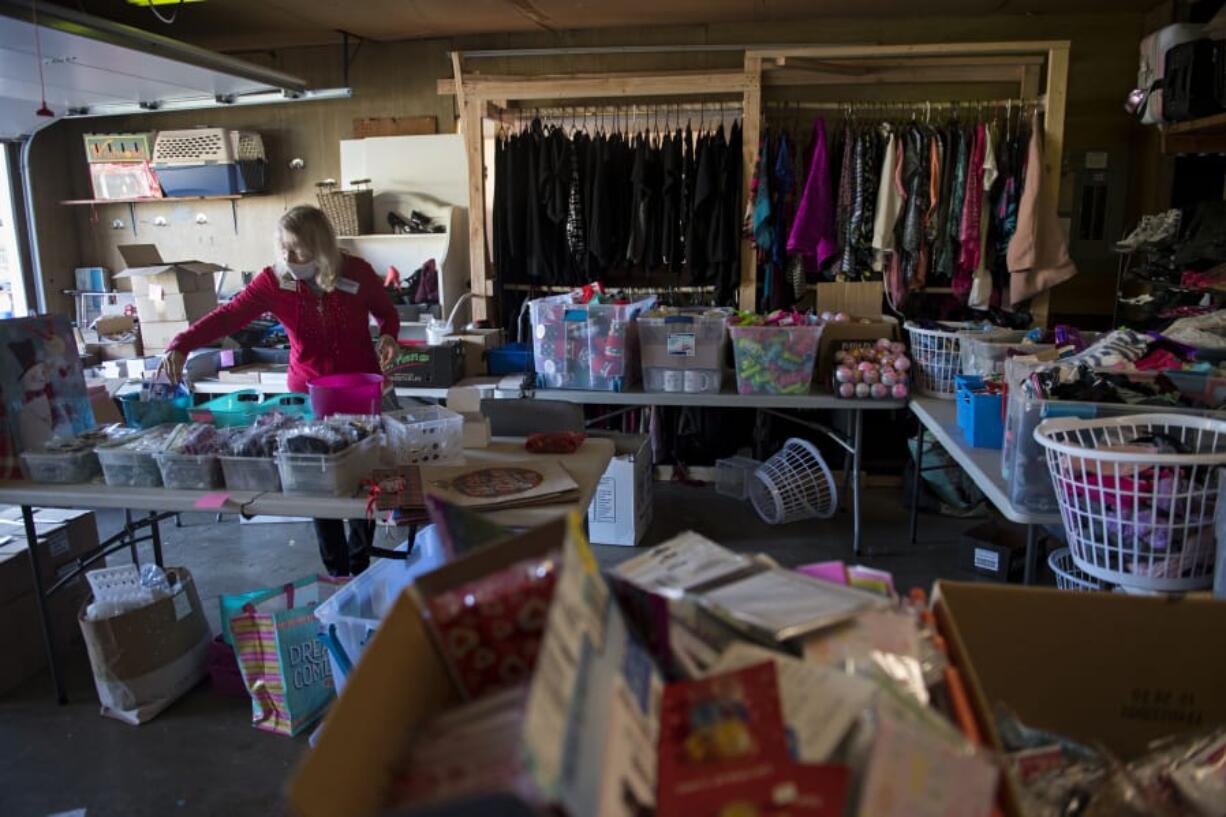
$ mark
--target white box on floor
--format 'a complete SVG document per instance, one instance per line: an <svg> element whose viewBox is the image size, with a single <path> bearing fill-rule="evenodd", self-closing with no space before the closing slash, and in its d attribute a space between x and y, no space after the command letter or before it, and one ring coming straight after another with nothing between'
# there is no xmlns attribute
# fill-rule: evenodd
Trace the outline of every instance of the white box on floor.
<svg viewBox="0 0 1226 817"><path fill-rule="evenodd" d="M595 544L634 546L641 540L653 520L653 466L650 439L648 435L614 434L597 433L593 435L611 439L615 446L615 455L600 480L588 510L589 539Z"/></svg>

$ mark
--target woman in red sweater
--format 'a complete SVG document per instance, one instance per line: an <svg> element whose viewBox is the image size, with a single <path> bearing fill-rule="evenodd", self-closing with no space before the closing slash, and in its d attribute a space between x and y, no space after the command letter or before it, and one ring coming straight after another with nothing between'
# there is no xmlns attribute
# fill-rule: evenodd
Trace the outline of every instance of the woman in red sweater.
<svg viewBox="0 0 1226 817"><path fill-rule="evenodd" d="M297 206L286 212L279 221L276 234L277 264L266 268L228 303L214 310L174 338L163 362L173 382L179 381L188 352L230 335L267 312L277 319L285 329L292 348L287 382L291 391L306 393L308 383L316 377L337 373L381 373L380 363L396 353L400 318L372 267L362 259L339 252L334 230L322 211L312 206ZM350 520L350 537L346 545L343 523L338 520L315 521L324 566L334 575L355 575L367 567L372 526L364 520ZM372 314L379 328L378 355L369 330Z"/></svg>

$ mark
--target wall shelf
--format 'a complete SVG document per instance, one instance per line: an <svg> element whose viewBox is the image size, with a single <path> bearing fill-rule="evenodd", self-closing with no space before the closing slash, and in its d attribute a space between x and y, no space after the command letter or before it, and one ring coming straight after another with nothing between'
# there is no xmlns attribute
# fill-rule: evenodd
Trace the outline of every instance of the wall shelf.
<svg viewBox="0 0 1226 817"><path fill-rule="evenodd" d="M1162 128L1162 151L1168 155L1204 153L1226 153L1226 112L1183 122L1172 123Z"/></svg>
<svg viewBox="0 0 1226 817"><path fill-rule="evenodd" d="M243 195L235 194L233 195L198 196L134 198L126 199L78 199L62 200L59 204L70 206L95 205L130 204L149 204L200 201L236 201L245 197L259 194L249 194Z"/></svg>
<svg viewBox="0 0 1226 817"><path fill-rule="evenodd" d="M356 235L343 235L337 236L338 240L354 241L377 240L396 240L445 239L450 235L446 232L440 233L411 233L397 234L383 233Z"/></svg>

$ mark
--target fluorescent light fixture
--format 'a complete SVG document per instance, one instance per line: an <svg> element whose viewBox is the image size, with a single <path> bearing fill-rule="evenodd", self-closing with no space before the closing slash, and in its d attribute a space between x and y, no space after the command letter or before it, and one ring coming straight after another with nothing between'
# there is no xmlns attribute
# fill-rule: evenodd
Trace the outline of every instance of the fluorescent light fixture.
<svg viewBox="0 0 1226 817"><path fill-rule="evenodd" d="M247 94L231 97L201 97L177 99L170 99L139 103L135 102L109 103L69 109L64 118L84 118L160 112L198 110L245 106L277 104L289 102L304 102L349 99L353 94L351 87L308 90L302 92L274 91Z"/></svg>

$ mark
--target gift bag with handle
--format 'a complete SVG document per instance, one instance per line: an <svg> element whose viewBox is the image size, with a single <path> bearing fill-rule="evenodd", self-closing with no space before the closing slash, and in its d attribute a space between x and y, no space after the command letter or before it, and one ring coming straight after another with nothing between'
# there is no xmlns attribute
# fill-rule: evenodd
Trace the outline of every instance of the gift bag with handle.
<svg viewBox="0 0 1226 817"><path fill-rule="evenodd" d="M325 646L318 640L319 624L313 612L315 606L332 596L348 580L317 576L309 576L277 588L272 588L246 601L239 613L231 618L230 627L244 683L251 697L253 724L260 729L286 735L296 735L318 719L334 696L335 688Z"/></svg>

